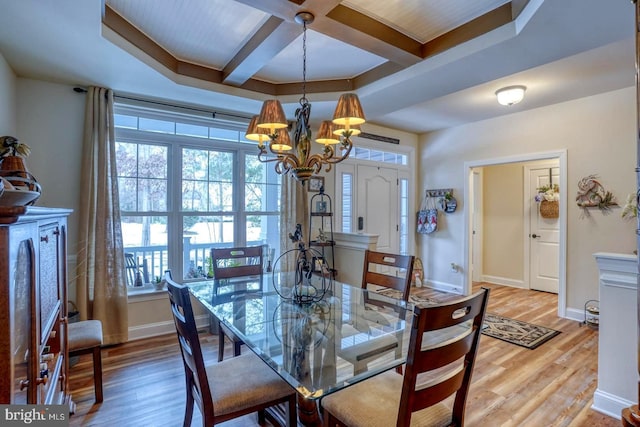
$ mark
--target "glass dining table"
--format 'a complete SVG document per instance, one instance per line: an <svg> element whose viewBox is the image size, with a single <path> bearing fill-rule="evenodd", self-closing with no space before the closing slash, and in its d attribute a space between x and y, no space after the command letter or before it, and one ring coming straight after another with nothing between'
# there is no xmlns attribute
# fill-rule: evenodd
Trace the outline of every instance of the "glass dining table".
<svg viewBox="0 0 640 427"><path fill-rule="evenodd" d="M189 284L190 292L211 314L222 322L270 367L297 390L300 402L314 401L327 394L403 364L406 358L413 312L406 302L336 281L323 282L323 293L313 302L300 303L288 298L283 290L293 279L291 275L267 273L257 276L202 281ZM310 280L322 281L321 276Z"/></svg>

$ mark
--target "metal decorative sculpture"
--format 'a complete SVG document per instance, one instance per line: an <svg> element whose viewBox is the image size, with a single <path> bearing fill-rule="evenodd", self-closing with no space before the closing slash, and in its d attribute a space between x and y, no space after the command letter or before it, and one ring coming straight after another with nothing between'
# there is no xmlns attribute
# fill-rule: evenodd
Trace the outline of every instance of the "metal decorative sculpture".
<svg viewBox="0 0 640 427"><path fill-rule="evenodd" d="M311 248L307 248L302 238L302 232L301 225L297 223L295 233L289 233L290 240L297 244L296 248L288 250L278 257L274 263L272 279L274 288L281 298L300 304L308 304L321 301L327 292L332 288L333 280L327 266L327 262L320 252ZM293 265L294 280L286 284L287 271L281 271L287 257L295 257Z"/></svg>

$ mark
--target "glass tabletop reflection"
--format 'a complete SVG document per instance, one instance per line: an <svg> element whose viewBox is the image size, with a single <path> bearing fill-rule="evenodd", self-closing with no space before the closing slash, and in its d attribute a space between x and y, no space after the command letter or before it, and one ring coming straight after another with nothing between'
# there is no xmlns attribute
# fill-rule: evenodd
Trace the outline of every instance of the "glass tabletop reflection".
<svg viewBox="0 0 640 427"><path fill-rule="evenodd" d="M293 278L286 274L266 274L259 276L204 281L189 284L191 293L213 315L226 325L254 352L288 382L305 398L316 399L356 382L396 367L405 362L413 312L405 302L339 282L333 282L319 301L308 303L297 303L282 296L287 295L286 288Z"/></svg>

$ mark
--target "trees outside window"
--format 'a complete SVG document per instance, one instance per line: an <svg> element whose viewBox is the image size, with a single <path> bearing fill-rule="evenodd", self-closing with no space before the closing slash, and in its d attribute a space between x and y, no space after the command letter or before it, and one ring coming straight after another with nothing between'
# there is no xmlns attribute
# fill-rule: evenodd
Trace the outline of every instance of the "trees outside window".
<svg viewBox="0 0 640 427"><path fill-rule="evenodd" d="M279 249L280 176L273 169L258 161L255 143L244 140L244 124L220 128L216 121L118 105L116 109L116 158L125 252L133 254L142 275L149 282L170 268L175 276L187 280L201 279L211 273L210 249L215 246L265 245L265 249Z"/></svg>

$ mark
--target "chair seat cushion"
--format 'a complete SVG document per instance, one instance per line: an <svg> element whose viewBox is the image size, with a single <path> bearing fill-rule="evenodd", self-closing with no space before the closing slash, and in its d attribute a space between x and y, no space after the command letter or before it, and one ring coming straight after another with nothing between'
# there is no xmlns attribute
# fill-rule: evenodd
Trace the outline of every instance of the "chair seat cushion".
<svg viewBox="0 0 640 427"><path fill-rule="evenodd" d="M291 395L296 391L268 366L253 353L249 352L243 355L227 359L219 363L207 366L207 375L212 395L215 414L219 416L230 413L249 407L259 405Z"/></svg>
<svg viewBox="0 0 640 427"><path fill-rule="evenodd" d="M86 320L68 324L68 337L69 351L71 352L79 350L82 350L102 345L103 340L102 329L102 323L98 320Z"/></svg>
<svg viewBox="0 0 640 427"><path fill-rule="evenodd" d="M394 371L388 371L382 374L363 381L334 393L328 395L322 399L321 404L323 408L350 427L387 427L396 425L402 389L403 377ZM439 403L435 405L412 414L410 426L426 426L433 427L448 426L451 422L452 411L445 404Z"/></svg>

